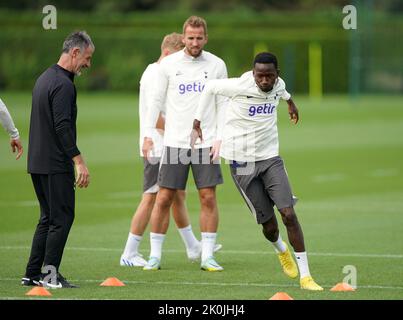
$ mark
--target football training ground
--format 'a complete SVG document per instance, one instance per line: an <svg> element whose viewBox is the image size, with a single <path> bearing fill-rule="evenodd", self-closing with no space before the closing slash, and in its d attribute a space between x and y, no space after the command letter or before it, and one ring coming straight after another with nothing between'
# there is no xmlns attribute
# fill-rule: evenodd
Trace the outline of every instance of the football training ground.
<svg viewBox="0 0 403 320"><path fill-rule="evenodd" d="M80 285L79 289L52 290L52 297L43 299L176 299L215 299L266 300L279 291L286 292L295 299L403 299L403 98L396 96L368 96L352 99L345 96L330 96L318 101L295 95L294 100L300 111L300 122L295 126L289 122L286 103L282 102L279 107L280 153L284 159L294 193L299 199L296 210L304 232L311 272L314 278L325 290L321 292L309 292L299 289L298 280L288 279L282 272L272 246L267 243L234 185L226 164L222 162L225 182L217 190L220 215L218 242L224 246L215 258L226 269L220 273L201 272L199 265L187 261L183 244L172 220L164 246L162 270L148 273L137 268L119 267L119 259L126 241L132 215L140 199L142 190L142 163L139 156L137 95L104 93L85 94L78 91L78 145L85 158L91 174L91 183L88 189L76 191L76 216L65 251L60 272L71 282ZM27 288L19 284L24 272L34 231L39 215L39 209L30 178L26 171L26 163L30 109L30 93L5 92L1 97L8 107L21 134L25 149L22 160L16 161L9 149L7 133L0 133L0 299L26 299ZM189 175L187 205L195 233L199 236L199 203L192 176ZM331 292L330 288L346 277L345 281L356 280L357 290L353 292ZM116 277L125 283L126 287L100 287L100 283L108 277ZM147 258L149 253L148 230L141 245L141 251ZM287 239L285 230L279 219L283 238Z"/></svg>

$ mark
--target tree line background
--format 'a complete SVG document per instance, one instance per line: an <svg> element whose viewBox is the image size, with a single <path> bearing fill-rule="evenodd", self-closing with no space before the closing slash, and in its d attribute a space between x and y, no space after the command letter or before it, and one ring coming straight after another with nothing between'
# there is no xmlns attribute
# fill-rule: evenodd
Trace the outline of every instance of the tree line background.
<svg viewBox="0 0 403 320"><path fill-rule="evenodd" d="M292 92L307 93L309 84L309 46L314 43L320 45L322 52L322 80L324 93L348 93L351 80L359 82L359 92L403 92L403 65L400 60L403 55L402 31L403 27L403 1L391 0L384 1L308 0L285 0L281 1L265 0L242 1L238 0L213 1L201 0L188 1L180 0L169 1L159 0L123 0L119 1L103 0L70 1L64 0L54 1L0 0L0 90L31 90L38 75L47 67L57 61L64 38L73 30L84 29L90 34L96 46L92 67L86 75L77 79L77 85L83 90L110 90L137 91L140 77L146 66L159 57L161 40L166 33L182 32L182 24L188 16L194 14L203 16L208 22L209 42L205 49L223 58L227 64L230 76L238 76L251 68L251 62L256 51L269 50L279 57L281 73ZM342 7L352 3L358 8L358 30L345 30L342 26L343 14ZM41 9L48 4L53 4L57 9L57 30L43 30L42 20L45 16ZM359 77L351 77L355 71Z"/></svg>

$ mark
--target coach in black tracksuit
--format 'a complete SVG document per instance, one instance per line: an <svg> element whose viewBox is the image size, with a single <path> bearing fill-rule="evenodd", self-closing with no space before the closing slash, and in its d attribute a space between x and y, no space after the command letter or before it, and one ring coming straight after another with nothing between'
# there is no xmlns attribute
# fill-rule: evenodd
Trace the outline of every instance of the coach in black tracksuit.
<svg viewBox="0 0 403 320"><path fill-rule="evenodd" d="M79 187L87 187L89 183L89 173L84 161L76 144L76 121L77 117L76 90L74 83L74 76L80 74L82 68L89 68L91 58L94 51L94 46L89 36L84 32L75 32L67 37L63 45L63 51L58 63L50 67L38 77L33 92L30 126L28 158L28 168L40 206L40 217L33 240L30 257L27 265L25 277L21 280L23 285L36 285L41 284L48 287L75 287L63 278L58 272L67 238L74 219L75 199L75 185ZM49 277L44 278L43 273L49 273ZM74 165L76 170L76 180L74 172ZM46 267L44 272L41 267Z"/></svg>

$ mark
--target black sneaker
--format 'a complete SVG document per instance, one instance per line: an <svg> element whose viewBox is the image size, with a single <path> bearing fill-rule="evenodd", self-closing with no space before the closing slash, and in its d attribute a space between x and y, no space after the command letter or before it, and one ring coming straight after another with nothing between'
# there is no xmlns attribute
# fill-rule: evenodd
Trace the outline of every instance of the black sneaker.
<svg viewBox="0 0 403 320"><path fill-rule="evenodd" d="M40 284L40 275L33 277L23 277L21 280L21 285L24 286L39 286Z"/></svg>
<svg viewBox="0 0 403 320"><path fill-rule="evenodd" d="M65 288L79 288L78 286L70 283L59 273L57 275L56 281L52 281L52 279L48 279L51 280L46 282L42 280L44 277L39 281L41 286L52 289Z"/></svg>

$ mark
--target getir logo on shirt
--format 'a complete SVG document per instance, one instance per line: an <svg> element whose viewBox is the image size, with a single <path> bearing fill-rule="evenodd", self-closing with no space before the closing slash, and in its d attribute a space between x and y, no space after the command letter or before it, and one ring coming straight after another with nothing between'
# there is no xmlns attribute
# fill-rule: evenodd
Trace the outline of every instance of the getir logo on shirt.
<svg viewBox="0 0 403 320"><path fill-rule="evenodd" d="M194 83L186 84L179 84L178 89L179 89L179 93L183 95L184 94L187 92L197 92L201 93L204 89L205 85L200 82L192 82Z"/></svg>
<svg viewBox="0 0 403 320"><path fill-rule="evenodd" d="M273 105L269 103L270 104L258 105L251 105L249 108L249 116L254 116L257 114L272 114L275 108L275 105Z"/></svg>

